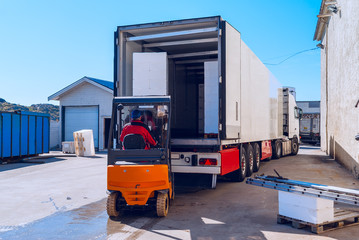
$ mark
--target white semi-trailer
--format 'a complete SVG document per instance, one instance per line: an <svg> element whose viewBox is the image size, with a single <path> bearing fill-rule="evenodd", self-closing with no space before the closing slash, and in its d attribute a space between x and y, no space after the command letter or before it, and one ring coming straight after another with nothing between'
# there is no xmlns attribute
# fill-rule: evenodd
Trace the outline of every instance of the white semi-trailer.
<svg viewBox="0 0 359 240"><path fill-rule="evenodd" d="M109 165L119 163L124 159L129 162L137 156L130 157L124 150L119 137L123 126L129 122L130 112L135 108L151 112L151 130L154 136L162 145L157 147L162 149L170 160L171 171L175 173L209 174L212 186L215 187L217 175L225 175L236 181L242 181L254 171L259 170L261 160L298 153L299 119L300 111L289 88L283 88L272 74L241 39L241 33L220 17L212 17L122 26L118 27L115 36L114 78L115 82L112 129L109 152ZM170 102L165 109L157 104L159 96L169 96ZM169 141L165 140L156 126L160 120L162 134L165 128ZM169 115L169 119L164 122L163 112ZM124 109L122 102L128 103ZM155 103L151 105L152 97ZM136 107L136 102L141 103Z"/></svg>

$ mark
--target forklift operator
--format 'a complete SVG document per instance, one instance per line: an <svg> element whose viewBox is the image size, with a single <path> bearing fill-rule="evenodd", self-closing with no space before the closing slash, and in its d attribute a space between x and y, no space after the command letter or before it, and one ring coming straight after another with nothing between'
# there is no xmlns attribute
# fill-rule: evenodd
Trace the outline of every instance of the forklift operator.
<svg viewBox="0 0 359 240"><path fill-rule="evenodd" d="M123 144L124 139L127 135L132 134L141 135L143 138L145 142L145 149L150 149L150 145L154 146L157 144L156 142L150 134L148 126L141 121L143 117L143 115L142 111L136 109L132 111L131 115L132 121L124 126L124 127L120 136L120 140Z"/></svg>

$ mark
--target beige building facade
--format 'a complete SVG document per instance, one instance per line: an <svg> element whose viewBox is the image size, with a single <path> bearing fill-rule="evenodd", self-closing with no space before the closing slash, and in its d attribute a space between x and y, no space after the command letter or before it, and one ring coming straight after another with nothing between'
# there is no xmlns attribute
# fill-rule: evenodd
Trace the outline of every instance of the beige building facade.
<svg viewBox="0 0 359 240"><path fill-rule="evenodd" d="M323 0L321 6L314 38L314 40L319 41L318 47L322 48L321 54L321 148L324 151L351 171L357 177L359 177L359 142L355 140L355 136L359 133L359 20L359 0L339 0L335 1Z"/></svg>

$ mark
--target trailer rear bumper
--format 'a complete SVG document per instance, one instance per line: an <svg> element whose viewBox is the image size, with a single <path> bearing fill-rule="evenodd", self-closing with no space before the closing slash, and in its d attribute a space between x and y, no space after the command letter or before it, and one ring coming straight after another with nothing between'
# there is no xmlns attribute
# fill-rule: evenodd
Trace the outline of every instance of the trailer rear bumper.
<svg viewBox="0 0 359 240"><path fill-rule="evenodd" d="M211 174L219 174L221 173L221 169L220 166L176 166L172 165L171 170L175 173L192 173Z"/></svg>

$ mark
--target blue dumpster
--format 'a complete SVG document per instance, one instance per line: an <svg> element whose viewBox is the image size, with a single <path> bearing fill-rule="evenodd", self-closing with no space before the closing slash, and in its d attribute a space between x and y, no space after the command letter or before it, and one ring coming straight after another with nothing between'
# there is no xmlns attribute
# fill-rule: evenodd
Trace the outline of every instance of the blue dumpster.
<svg viewBox="0 0 359 240"><path fill-rule="evenodd" d="M50 115L41 113L18 111L20 112L0 112L0 156L1 160L8 159L20 159L25 157L34 156L43 153L49 153L50 134Z"/></svg>

